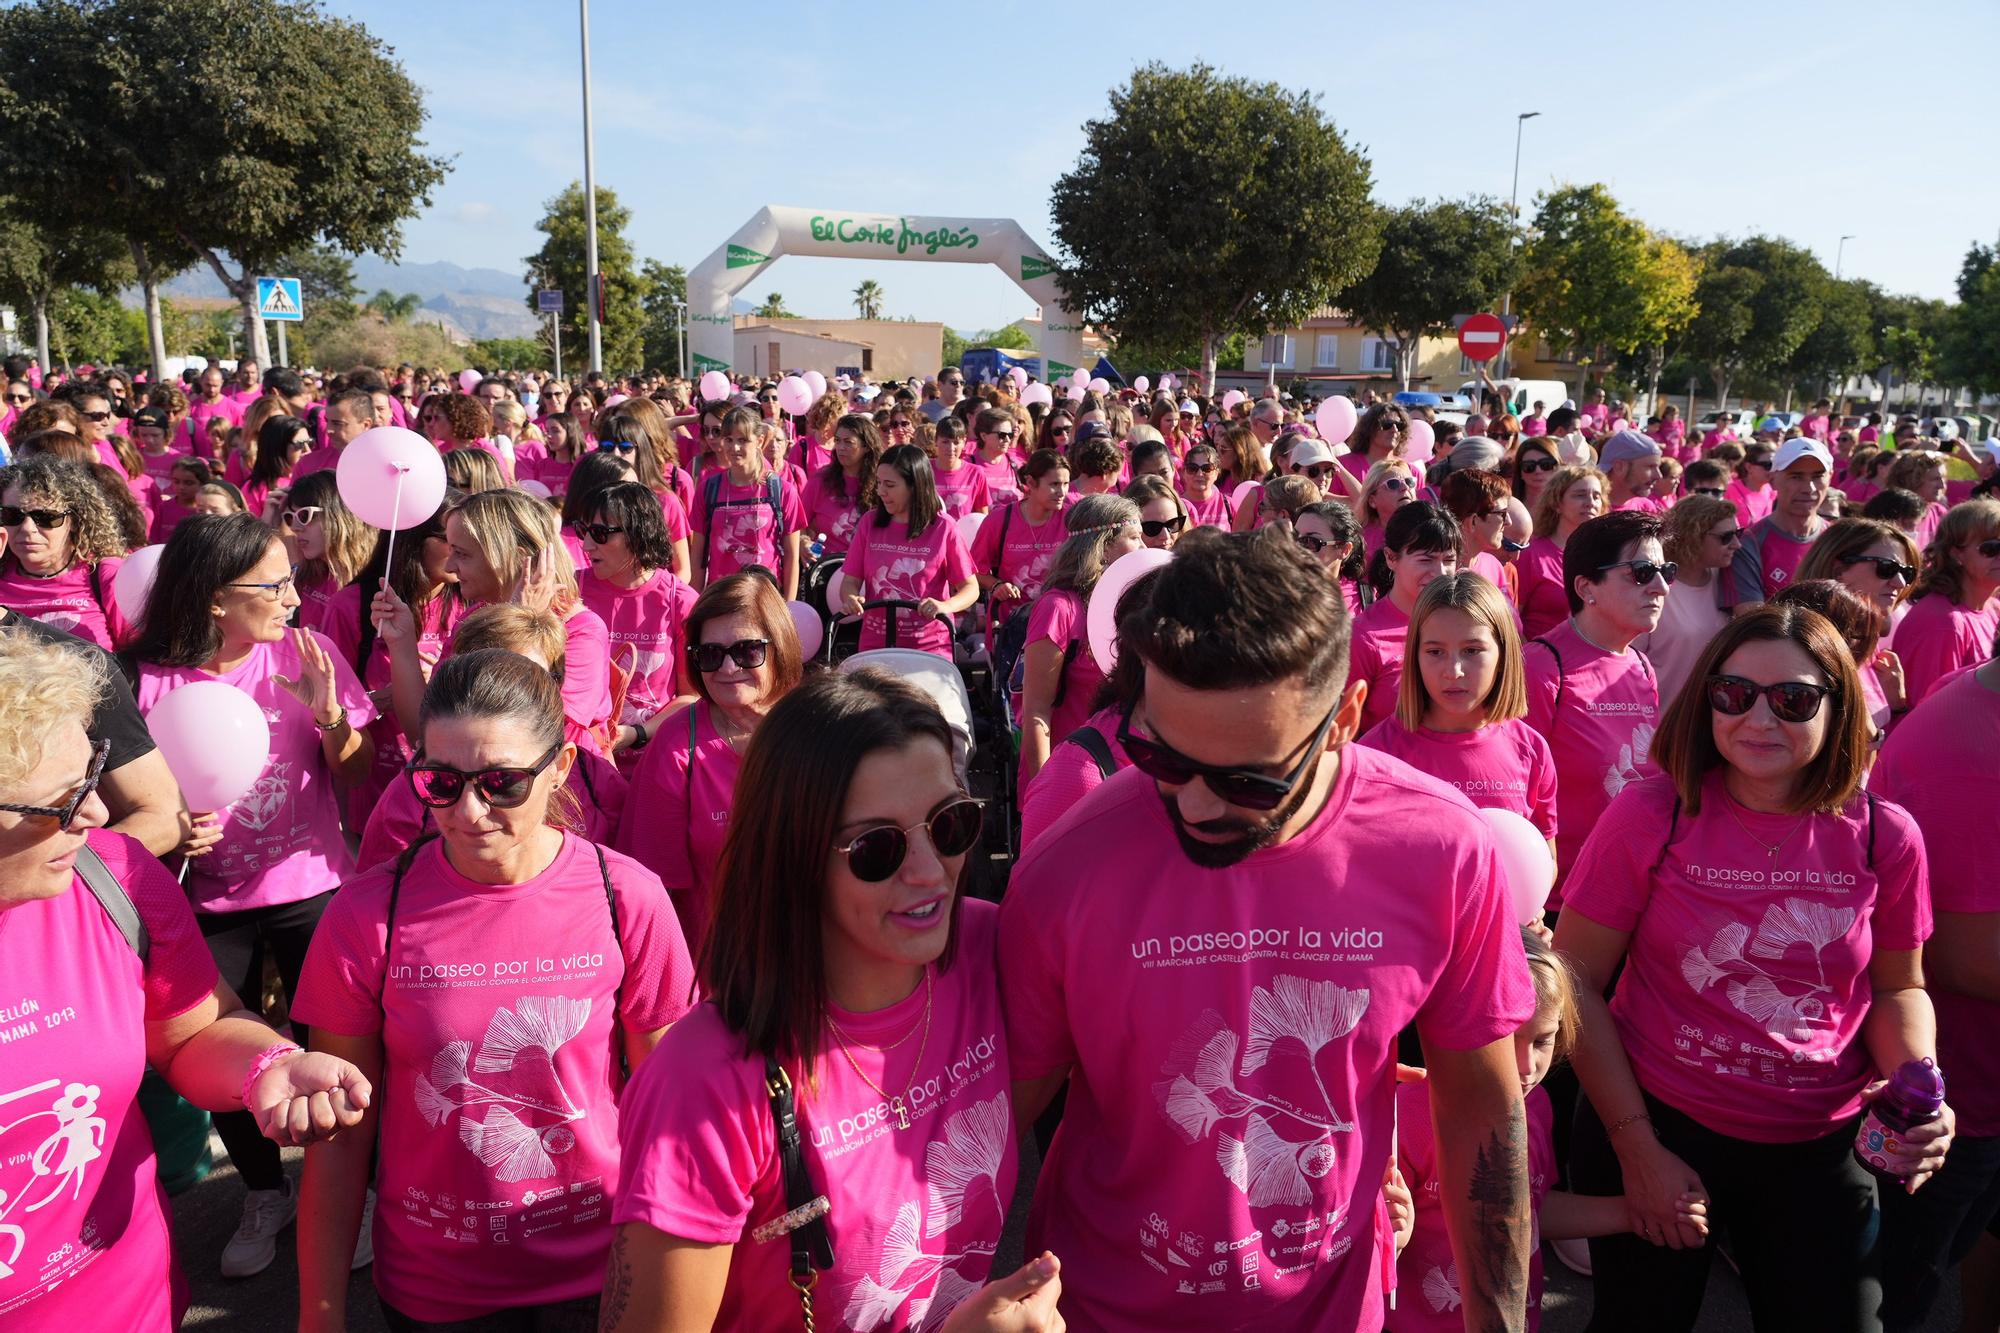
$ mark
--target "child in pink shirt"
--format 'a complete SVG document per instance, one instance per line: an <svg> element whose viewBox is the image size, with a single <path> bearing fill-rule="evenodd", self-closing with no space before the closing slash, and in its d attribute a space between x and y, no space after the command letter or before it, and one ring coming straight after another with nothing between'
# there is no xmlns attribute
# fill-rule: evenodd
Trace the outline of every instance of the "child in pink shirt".
<svg viewBox="0 0 2000 1333"><path fill-rule="evenodd" d="M1433 579L1454 573L1462 542L1459 526L1446 511L1422 501L1400 505L1384 528L1384 544L1370 562L1370 575L1389 590L1354 619L1349 678L1368 683L1362 722L1364 730L1374 727L1394 713L1405 657L1405 639L1418 597Z"/></svg>
<svg viewBox="0 0 2000 1333"><path fill-rule="evenodd" d="M946 416L936 426L936 458L933 465L934 482L947 514L955 521L968 514L988 512L993 502L985 472L963 458L966 441L965 425L956 417Z"/></svg>
<svg viewBox="0 0 2000 1333"><path fill-rule="evenodd" d="M729 464L702 475L690 517L691 582L698 590L709 582L754 564L773 572L788 598L797 595L801 532L808 520L797 489L782 476L766 469L756 437L756 417L748 409L734 408L725 416L723 450Z"/></svg>

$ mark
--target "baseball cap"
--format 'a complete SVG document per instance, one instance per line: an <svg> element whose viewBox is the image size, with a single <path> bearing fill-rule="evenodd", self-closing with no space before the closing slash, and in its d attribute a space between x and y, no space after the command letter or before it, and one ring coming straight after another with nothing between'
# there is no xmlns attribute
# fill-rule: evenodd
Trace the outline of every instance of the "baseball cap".
<svg viewBox="0 0 2000 1333"><path fill-rule="evenodd" d="M872 385L865 385L856 392L859 400L864 402L874 400L881 391Z"/></svg>
<svg viewBox="0 0 2000 1333"><path fill-rule="evenodd" d="M165 431L170 428L170 416L164 408L149 406L140 409L132 415L131 424L134 428L142 427L151 427Z"/></svg>
<svg viewBox="0 0 2000 1333"><path fill-rule="evenodd" d="M1198 405L1192 399L1184 398L1179 401L1177 410L1178 414L1193 415L1199 415L1200 410Z"/></svg>
<svg viewBox="0 0 2000 1333"><path fill-rule="evenodd" d="M2000 464L2000 437L1992 437L1985 442L1982 447L1996 464Z"/></svg>
<svg viewBox="0 0 2000 1333"><path fill-rule="evenodd" d="M1333 462L1336 456L1324 441L1308 436L1295 437L1288 455L1290 463L1294 469L1302 470L1311 466Z"/></svg>
<svg viewBox="0 0 2000 1333"><path fill-rule="evenodd" d="M1772 462L1772 470L1782 472L1801 459L1813 458L1818 460L1829 476L1833 470L1833 459L1827 447L1819 441L1810 437L1801 436L1785 442L1777 451Z"/></svg>
<svg viewBox="0 0 2000 1333"><path fill-rule="evenodd" d="M1640 432L1629 428L1615 433L1600 446L1600 464L1607 467L1615 463L1639 458L1660 456L1663 451L1659 444Z"/></svg>

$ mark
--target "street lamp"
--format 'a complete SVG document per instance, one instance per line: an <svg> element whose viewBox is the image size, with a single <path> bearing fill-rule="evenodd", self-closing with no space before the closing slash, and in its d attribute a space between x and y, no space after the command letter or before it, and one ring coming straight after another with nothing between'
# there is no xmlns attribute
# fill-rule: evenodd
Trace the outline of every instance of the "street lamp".
<svg viewBox="0 0 2000 1333"><path fill-rule="evenodd" d="M1537 117L1541 114L1538 110L1517 115L1517 137L1512 184L1510 191L1510 219L1518 234L1518 193L1519 171L1523 133L1526 120ZM1502 342L1500 362L1500 379L1508 376L1511 351L1512 330L1511 313L1511 286L1503 297L1503 320L1508 326Z"/></svg>
<svg viewBox="0 0 2000 1333"><path fill-rule="evenodd" d="M1840 236L1837 251L1836 264L1833 275L1836 281L1840 279L1845 243L1849 240L1857 238L1853 233Z"/></svg>
<svg viewBox="0 0 2000 1333"><path fill-rule="evenodd" d="M588 305L587 324L589 339L589 369L594 372L602 372L602 357L600 311L601 277L598 271L598 244L594 186L594 153L592 129L588 0L579 0L580 21L583 127L583 183L586 230L586 301Z"/></svg>

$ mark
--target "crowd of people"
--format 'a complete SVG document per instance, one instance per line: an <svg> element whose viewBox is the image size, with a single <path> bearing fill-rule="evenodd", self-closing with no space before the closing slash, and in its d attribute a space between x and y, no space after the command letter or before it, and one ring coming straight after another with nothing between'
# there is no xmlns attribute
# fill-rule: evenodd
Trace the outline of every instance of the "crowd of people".
<svg viewBox="0 0 2000 1333"><path fill-rule="evenodd" d="M244 1278L296 1247L300 1328L346 1328L350 1272L367 1266L390 1329L1481 1329L1537 1326L1543 1242L1592 1281L1592 1330L1694 1329L1716 1253L1739 1269L1758 1330L1920 1330L1956 1269L1965 1333L2000 1330L2000 933L2000 888L1977 835L2000 776L2000 450L1927 437L1916 418L1843 430L1830 409L1702 435L1597 395L1517 418L1497 394L1460 428L1371 395L1346 439L1323 439L1309 402L967 381L958 367L908 385L836 379L797 415L756 380L712 396L675 377L218 367L159 384L113 372L47 376L8 361L0 492L0 1325L171 1329L187 1301L170 1243L177 1128L209 1112L244 1192L240 1224L221 1251L178 1260ZM146 720L175 691L217 681L243 692L268 723L269 753L249 792L218 810L191 809ZM384 533L342 500L341 452L378 427L412 428L438 448L449 485L438 511ZM907 670L841 668L848 653L963 672L995 708L974 727ZM1554 889L1530 909L1491 812L1524 821ZM995 1269L1019 1176L1033 1174L1025 1264ZM972 789L971 746L1003 751L1002 791ZM1942 1073L1945 1097L1915 1115L1902 1090Z"/></svg>

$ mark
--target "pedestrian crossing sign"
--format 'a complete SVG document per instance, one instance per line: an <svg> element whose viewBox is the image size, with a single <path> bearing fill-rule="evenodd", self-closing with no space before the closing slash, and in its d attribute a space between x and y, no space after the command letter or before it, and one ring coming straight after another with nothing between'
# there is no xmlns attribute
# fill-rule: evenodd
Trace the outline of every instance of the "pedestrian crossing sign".
<svg viewBox="0 0 2000 1333"><path fill-rule="evenodd" d="M257 282L258 316L263 319L274 320L298 321L303 319L300 279L283 277L258 277Z"/></svg>

